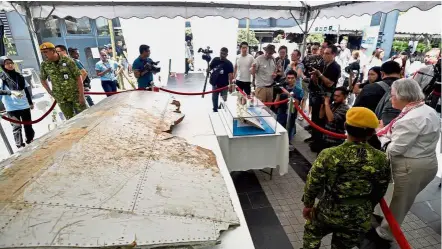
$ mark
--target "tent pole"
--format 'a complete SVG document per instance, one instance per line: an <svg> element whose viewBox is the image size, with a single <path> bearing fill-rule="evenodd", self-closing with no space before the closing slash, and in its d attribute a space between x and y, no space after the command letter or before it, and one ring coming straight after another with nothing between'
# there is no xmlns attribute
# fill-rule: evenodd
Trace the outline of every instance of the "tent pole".
<svg viewBox="0 0 442 249"><path fill-rule="evenodd" d="M305 18L305 28L303 34L302 48L301 53L303 58L305 56L306 46L306 40L308 33L308 23L310 16L310 9L308 8L306 9Z"/></svg>
<svg viewBox="0 0 442 249"><path fill-rule="evenodd" d="M108 21L108 24L110 35L112 47L112 51L113 59L117 58L116 57L116 51L115 42L114 31L112 21L110 18Z"/></svg>
<svg viewBox="0 0 442 249"><path fill-rule="evenodd" d="M38 69L39 71L40 67L40 63L41 64L43 60L39 49L37 35L36 37L36 32L34 32L35 29L34 24L32 20L32 15L28 3L24 4L24 5L26 16L25 16L29 34L30 34L31 42L34 49L34 53L37 61ZM17 14L21 15L20 13Z"/></svg>
<svg viewBox="0 0 442 249"><path fill-rule="evenodd" d="M10 155L14 154L13 150L6 135L4 130L0 122L0 135Z"/></svg>
<svg viewBox="0 0 442 249"><path fill-rule="evenodd" d="M250 20L248 17L246 20L246 42L249 43L250 41L250 33L249 35L250 29Z"/></svg>

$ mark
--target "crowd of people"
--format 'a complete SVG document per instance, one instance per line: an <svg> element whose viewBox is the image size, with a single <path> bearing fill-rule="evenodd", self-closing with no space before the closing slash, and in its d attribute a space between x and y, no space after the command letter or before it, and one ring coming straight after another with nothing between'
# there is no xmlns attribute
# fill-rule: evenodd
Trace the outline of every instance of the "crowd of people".
<svg viewBox="0 0 442 249"><path fill-rule="evenodd" d="M220 56L214 59L210 66L213 90L234 83L248 95L253 95L262 102L272 102L290 98L308 114L316 125L336 134L347 135L347 139L338 138L332 134L325 134L311 126L305 127L313 135L305 140L313 151L319 154L308 175L303 200L305 207L303 213L306 220L303 249L319 248L321 239L329 233L333 233L332 248L346 249L358 246L365 234L375 244L375 248L386 248L394 238L385 219L376 227L372 227L371 219L374 209L390 186L390 181L394 181L394 191L386 199L391 200L390 208L396 221L401 224L419 192L423 190L435 177L438 167L436 155L436 146L440 137L440 116L435 109L440 96L440 50L428 52L425 58L425 66L413 74L408 71L409 66L404 52L383 62L384 51L377 48L369 58L365 54L367 48L363 45L359 51L349 51L346 39L335 45L326 41L321 44L312 44L303 60L299 50L292 51L289 60L287 47L282 46L276 51L274 45L270 44L264 48L264 52L253 58L248 52L248 43L240 43L240 53L234 63L227 60L227 48L221 49ZM296 109L290 108L289 104L280 104L273 107L279 123L287 128L290 144L296 132ZM218 111L218 92L213 96L213 111ZM280 87L290 92L289 97ZM221 96L227 98L227 89ZM307 101L310 107L306 111ZM321 200L315 205L315 199ZM294 149L291 143L288 148Z"/></svg>
<svg viewBox="0 0 442 249"><path fill-rule="evenodd" d="M290 56L287 47L282 46L276 51L274 45L270 44L254 57L250 54L247 42L240 43L240 53L233 64L227 59L229 49L221 48L219 56L212 59L208 69L212 89L229 88L212 94L213 111L217 113L219 106L219 96L226 100L228 93L237 86L248 95L254 96L262 102L277 102L287 99L292 101L272 106L278 122L287 129L290 143L289 150L295 149L292 143L296 130L297 110L291 106L291 102L301 107L316 125L335 134L347 135L347 139L338 138L330 133L326 134L311 127L304 127L313 135L304 142L309 143L311 150L319 154L308 175L303 198L304 206L303 214L306 220L303 249L319 248L321 239L327 234L333 232L332 248L352 248L360 243L360 237L368 233L375 242L387 244L394 239L385 219L378 227L371 227L370 219L374 209L386 192L390 181L394 180L390 208L399 225L403 221L415 198L435 176L438 166L436 148L440 135L440 116L435 109L440 98L440 65L441 61L440 50L428 52L424 60L426 65L413 74L406 71L410 66L404 53L382 62L385 52L377 48L369 58L365 55L366 47L362 46L359 51L349 51L346 39L338 44L327 42L311 44L304 59L300 50L291 51ZM88 93L91 81L85 68L79 59L78 49L45 42L39 47L46 60L41 65L41 81L44 88L57 102L67 120L94 104ZM95 69L104 90L109 95L125 84L117 79L121 71L131 67L138 82L138 88L147 89L152 88L156 62L150 58L150 47L142 44L139 48L139 57L129 66L113 60L111 48L106 47L100 51L100 61L96 63ZM14 63L9 57L0 57L0 65L2 69L0 94L8 115L22 121L30 121L33 104L28 85L21 74L15 71ZM25 141L22 136L21 125L12 123L16 146L20 148L32 142L35 133L31 125L24 125ZM315 205L315 199L321 200Z"/></svg>

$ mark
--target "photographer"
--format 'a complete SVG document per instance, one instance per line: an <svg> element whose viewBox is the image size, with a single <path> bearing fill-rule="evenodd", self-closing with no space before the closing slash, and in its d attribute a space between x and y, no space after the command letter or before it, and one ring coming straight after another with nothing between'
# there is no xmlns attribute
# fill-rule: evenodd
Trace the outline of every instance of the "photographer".
<svg viewBox="0 0 442 249"><path fill-rule="evenodd" d="M212 86L212 91L217 89L222 88L231 84L233 79L233 74L234 70L233 65L227 58L228 54L228 49L224 47L220 49L220 56L214 58L211 62L209 66L209 70L211 71L210 79L210 83ZM227 101L227 94L228 90L227 89L220 92L216 92L212 93L213 111L216 112L218 111L218 105L219 95L221 95L224 101ZM228 89L231 90L233 89Z"/></svg>
<svg viewBox="0 0 442 249"><path fill-rule="evenodd" d="M336 46L332 45L324 49L323 58L324 64L323 68L318 69L314 67L310 73L311 77L310 81L310 91L312 103L312 121L319 126L324 127L324 119L320 119L320 111L324 96L331 97L335 87L340 77L341 72L341 68L335 60L338 50ZM312 130L312 137L305 140L305 142L312 142L312 144L317 143L321 140L322 136L321 132L316 130Z"/></svg>
<svg viewBox="0 0 442 249"><path fill-rule="evenodd" d="M333 102L330 101L330 97L326 96L324 98L324 102L320 112L320 118L325 118L325 129L332 132L341 134L345 134L345 128L346 114L350 107L345 103L349 93L345 87L338 87L334 92L333 98ZM324 134L321 143L314 144L311 148L313 151L318 153L324 149L340 145L345 140L332 137Z"/></svg>
<svg viewBox="0 0 442 249"><path fill-rule="evenodd" d="M133 69L135 77L137 78L138 86L139 89L144 89L152 87L153 83L153 74L157 72L152 70L152 67L156 64L149 58L150 54L150 47L147 45L142 44L144 45L140 45L139 49L140 55L133 63L132 69Z"/></svg>

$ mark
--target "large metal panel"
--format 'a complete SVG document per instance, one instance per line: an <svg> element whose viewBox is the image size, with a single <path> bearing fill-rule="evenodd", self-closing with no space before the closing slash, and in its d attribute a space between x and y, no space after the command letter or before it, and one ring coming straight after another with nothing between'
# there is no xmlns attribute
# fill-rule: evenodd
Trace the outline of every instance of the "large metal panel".
<svg viewBox="0 0 442 249"><path fill-rule="evenodd" d="M221 231L239 223L223 178L216 163L216 158L212 151L189 144L183 139L167 133L185 117L179 113L172 97L168 94L148 92L129 92L110 97L77 116L35 142L32 148L28 148L0 164L0 248L45 247L92 247L136 245L149 248L168 245L212 245L216 243Z"/></svg>

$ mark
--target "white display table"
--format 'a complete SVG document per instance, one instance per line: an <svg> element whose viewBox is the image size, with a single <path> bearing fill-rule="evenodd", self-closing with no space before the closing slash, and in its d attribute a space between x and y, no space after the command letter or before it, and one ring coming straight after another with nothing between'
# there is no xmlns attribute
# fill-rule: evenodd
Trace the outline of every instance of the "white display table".
<svg viewBox="0 0 442 249"><path fill-rule="evenodd" d="M254 169L259 169L259 170L268 168L272 169L276 168L281 176L288 172L289 154L287 130L278 123L276 126L276 130L275 134L271 134L247 136L234 136L228 126L228 122L224 118L224 114L220 114L226 110L220 109L218 113L211 113L209 116L212 123L212 126L219 143L224 159L230 172L235 171L244 171ZM236 101L236 98L229 97L227 101Z"/></svg>

